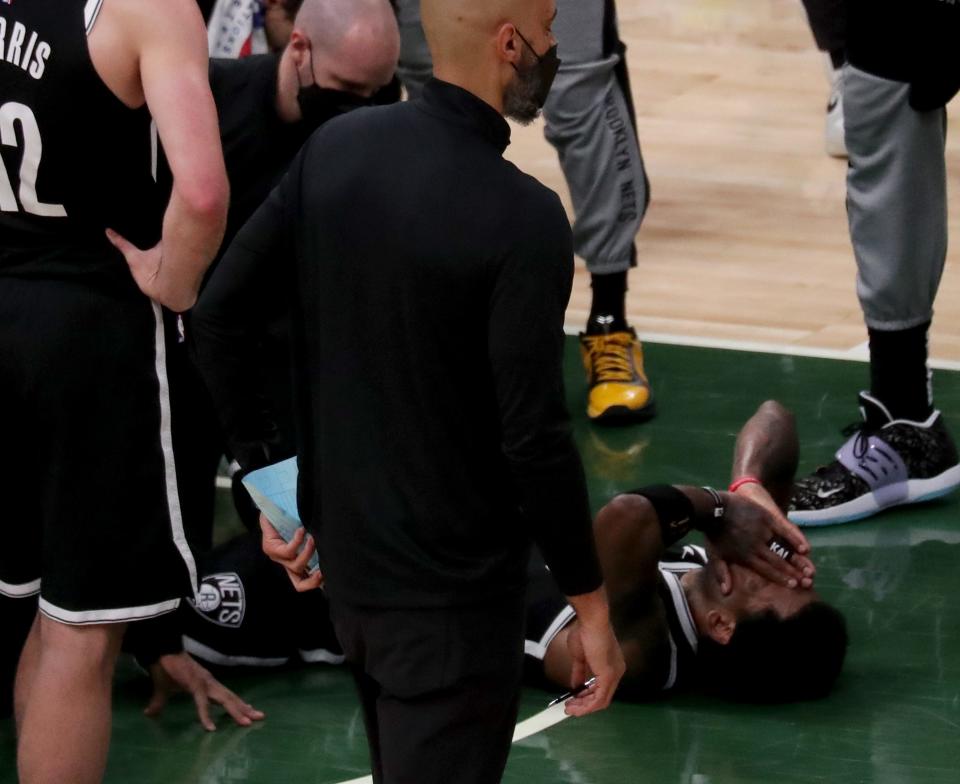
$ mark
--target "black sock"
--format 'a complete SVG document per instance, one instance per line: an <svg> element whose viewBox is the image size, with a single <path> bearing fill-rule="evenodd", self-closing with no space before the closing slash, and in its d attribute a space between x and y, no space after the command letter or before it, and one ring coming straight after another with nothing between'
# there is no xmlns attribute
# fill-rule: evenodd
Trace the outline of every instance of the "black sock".
<svg viewBox="0 0 960 784"><path fill-rule="evenodd" d="M829 52L831 62L833 69L840 69L846 62L846 57L845 50L841 48L842 49L833 50Z"/></svg>
<svg viewBox="0 0 960 784"><path fill-rule="evenodd" d="M627 271L608 274L595 274L591 275L592 299L592 304L587 326L587 334L593 334L608 332L625 331L628 327L625 314L625 299L627 288Z"/></svg>
<svg viewBox="0 0 960 784"><path fill-rule="evenodd" d="M923 422L932 412L932 402L929 387L929 374L927 363L929 321L919 326L904 330L888 331L869 329L871 393L887 407L893 417Z"/></svg>

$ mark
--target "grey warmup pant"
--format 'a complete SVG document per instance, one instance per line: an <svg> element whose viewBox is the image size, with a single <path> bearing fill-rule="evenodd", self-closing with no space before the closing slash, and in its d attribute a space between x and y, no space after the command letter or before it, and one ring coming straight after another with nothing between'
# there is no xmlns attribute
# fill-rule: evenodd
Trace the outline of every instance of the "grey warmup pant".
<svg viewBox="0 0 960 784"><path fill-rule="evenodd" d="M946 109L918 112L909 106L909 84L885 79L848 65L844 74L845 135L848 153L847 204L850 232L858 268L857 291L868 327L890 331L907 329L932 320L933 304L945 265L947 245L947 208L945 156Z"/></svg>
<svg viewBox="0 0 960 784"><path fill-rule="evenodd" d="M558 15L554 28L563 62L544 111L547 140L556 148L575 210L574 241L576 253L585 259L589 272L602 274L625 271L635 264L634 242L649 202L649 187L637 138L623 47L618 38L614 0L557 0ZM416 97L431 73L430 55L420 23L419 0L399 0L398 11L402 43L399 74L411 97Z"/></svg>

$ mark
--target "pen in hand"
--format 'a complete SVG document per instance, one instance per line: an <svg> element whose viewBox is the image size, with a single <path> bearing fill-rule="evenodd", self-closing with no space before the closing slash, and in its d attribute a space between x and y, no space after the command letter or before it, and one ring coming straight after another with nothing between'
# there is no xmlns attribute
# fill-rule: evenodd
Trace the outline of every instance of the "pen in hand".
<svg viewBox="0 0 960 784"><path fill-rule="evenodd" d="M596 677L591 677L586 682L563 694L554 699L548 704L548 708L577 696L592 686L596 681Z"/></svg>

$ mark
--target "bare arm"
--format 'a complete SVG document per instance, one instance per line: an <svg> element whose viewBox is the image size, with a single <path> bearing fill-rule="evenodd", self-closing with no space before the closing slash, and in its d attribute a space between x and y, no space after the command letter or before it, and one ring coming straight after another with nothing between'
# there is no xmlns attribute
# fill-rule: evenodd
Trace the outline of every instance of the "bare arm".
<svg viewBox="0 0 960 784"><path fill-rule="evenodd" d="M776 500L779 507L785 509L789 498L790 486L797 471L800 447L797 435L797 426L792 413L774 400L767 400L746 423L737 438L737 443L733 451L733 480L746 476L756 476Z"/></svg>
<svg viewBox="0 0 960 784"><path fill-rule="evenodd" d="M815 572L814 564L806 557L810 550L809 543L797 527L787 520L784 514L798 462L799 446L794 417L790 411L776 401L769 400L762 404L741 430L736 441L732 469L733 481L750 476L760 481L742 484L735 492L727 496L728 510L742 507L747 515L758 506L765 510L774 526L777 538L788 544L795 554L788 560L804 572L799 584L803 587L809 587ZM729 591L729 578L725 563L720 559L717 564L724 592ZM753 505L742 506L743 500L750 501Z"/></svg>
<svg viewBox="0 0 960 784"><path fill-rule="evenodd" d="M757 477L781 510L786 508L793 479L797 469L799 446L793 413L775 401L767 401L759 407L757 411L740 431L736 442L732 467L732 480L748 476ZM746 494L750 485L744 485L743 489Z"/></svg>
<svg viewBox="0 0 960 784"><path fill-rule="evenodd" d="M229 191L220 143L217 115L209 85L206 35L198 8L194 0L169 0L158 14L154 3L140 1L106 5L103 13L108 13L115 4L117 11L110 21L115 33L118 28L135 51L143 97L155 121L173 177L173 191L164 217L161 242L154 248L142 251L112 232L107 235L124 254L139 286L148 296L175 311L183 311L194 305L204 273L219 247L225 226Z"/></svg>
<svg viewBox="0 0 960 784"><path fill-rule="evenodd" d="M596 679L595 684L582 694L568 701L565 709L569 715L581 716L604 709L609 705L625 671L624 656L611 625L608 603L605 590L601 588L591 593L567 597L577 614L577 622L568 633L571 639L567 646L570 657L570 685L575 687L593 675Z"/></svg>

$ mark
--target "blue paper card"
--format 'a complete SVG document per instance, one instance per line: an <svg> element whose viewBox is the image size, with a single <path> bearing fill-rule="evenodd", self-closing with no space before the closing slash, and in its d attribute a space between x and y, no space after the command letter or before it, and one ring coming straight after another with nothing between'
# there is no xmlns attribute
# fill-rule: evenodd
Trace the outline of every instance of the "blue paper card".
<svg viewBox="0 0 960 784"><path fill-rule="evenodd" d="M302 527L297 505L297 487L298 469L296 457L251 472L244 477L242 482L255 504L278 532L284 540L291 541L297 530ZM319 568L318 556L315 552L308 565L311 571Z"/></svg>

